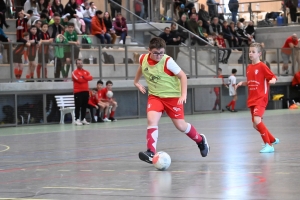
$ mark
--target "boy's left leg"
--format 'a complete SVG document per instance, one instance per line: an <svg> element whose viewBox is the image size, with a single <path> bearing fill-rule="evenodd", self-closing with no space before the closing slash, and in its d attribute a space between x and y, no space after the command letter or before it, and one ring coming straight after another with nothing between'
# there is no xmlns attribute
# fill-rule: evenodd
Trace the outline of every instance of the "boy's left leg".
<svg viewBox="0 0 300 200"><path fill-rule="evenodd" d="M113 121L111 122L115 122L118 120L114 118L114 116L117 106L118 106L116 101L112 101L111 105L112 107L111 114L110 112L109 120Z"/></svg>

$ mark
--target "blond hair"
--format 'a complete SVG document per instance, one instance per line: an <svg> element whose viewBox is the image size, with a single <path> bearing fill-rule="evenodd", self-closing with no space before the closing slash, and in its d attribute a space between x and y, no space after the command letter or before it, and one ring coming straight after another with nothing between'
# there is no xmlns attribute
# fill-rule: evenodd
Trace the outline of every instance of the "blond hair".
<svg viewBox="0 0 300 200"><path fill-rule="evenodd" d="M251 43L250 46L250 47L254 47L259 51L257 52L262 52L263 48L261 43L259 43L253 42L255 43Z"/></svg>

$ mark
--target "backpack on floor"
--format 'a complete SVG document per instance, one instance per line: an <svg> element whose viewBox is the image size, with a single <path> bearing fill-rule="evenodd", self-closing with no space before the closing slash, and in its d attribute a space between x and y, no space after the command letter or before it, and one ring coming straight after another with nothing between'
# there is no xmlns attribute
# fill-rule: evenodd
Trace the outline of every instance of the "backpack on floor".
<svg viewBox="0 0 300 200"><path fill-rule="evenodd" d="M82 45L82 49L90 49L91 48L91 44L92 44L91 38L86 35L83 35L82 38L81 44L85 44L86 45ZM90 45L87 45L88 44Z"/></svg>
<svg viewBox="0 0 300 200"><path fill-rule="evenodd" d="M106 64L114 64L114 72L116 70L115 65L115 60L113 56L108 54L106 53L108 52L103 52L102 55L103 53L104 61L102 61Z"/></svg>
<svg viewBox="0 0 300 200"><path fill-rule="evenodd" d="M273 27L273 25L271 21L264 19L266 20L262 20L258 22L257 23L257 27Z"/></svg>

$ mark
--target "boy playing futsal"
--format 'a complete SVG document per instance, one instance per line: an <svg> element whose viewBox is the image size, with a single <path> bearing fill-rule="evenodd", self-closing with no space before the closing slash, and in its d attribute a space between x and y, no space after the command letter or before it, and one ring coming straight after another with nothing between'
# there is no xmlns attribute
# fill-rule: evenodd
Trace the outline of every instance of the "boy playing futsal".
<svg viewBox="0 0 300 200"><path fill-rule="evenodd" d="M139 158L143 161L152 164L152 159L156 151L156 147L158 136L158 123L164 110L171 119L176 128L180 131L185 133L189 137L196 142L201 153L202 157L206 157L210 149L204 134L200 134L196 131L195 127L190 124L185 122L184 117L184 108L182 104L186 102L187 90L187 79L186 75L170 56L164 54L166 46L165 41L160 38L152 38L150 41L148 54L142 54L139 59L140 65L138 69L134 80L134 84L143 94L147 93L145 87L138 82L143 74L147 82L149 97L148 95L147 118L148 123L146 139L147 137L147 151L143 152L139 152Z"/></svg>
<svg viewBox="0 0 300 200"><path fill-rule="evenodd" d="M226 107L227 110L233 112L238 112L235 109L235 105L237 100L237 96L235 88L236 82L236 78L235 76L237 71L236 69L232 69L232 73L230 77L229 75L228 81L229 95L230 96L232 96L232 100L231 101Z"/></svg>
<svg viewBox="0 0 300 200"><path fill-rule="evenodd" d="M247 68L247 81L243 82L239 82L236 86L237 89L240 86L248 86L248 96L247 105L250 109L252 117L253 127L260 133L265 145L263 147L259 153L270 153L275 151L273 145L279 143L279 139L274 137L269 131L261 120L268 102L268 96L269 84L275 84L277 79L276 77L264 63L260 61L260 58L262 50L261 44L257 43L251 43L249 51L249 57L253 64L249 64Z"/></svg>

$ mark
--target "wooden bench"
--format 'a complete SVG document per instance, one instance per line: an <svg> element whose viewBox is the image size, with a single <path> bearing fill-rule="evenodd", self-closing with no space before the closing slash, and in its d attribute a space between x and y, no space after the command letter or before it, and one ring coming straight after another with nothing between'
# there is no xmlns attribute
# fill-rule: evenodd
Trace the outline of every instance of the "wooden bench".
<svg viewBox="0 0 300 200"><path fill-rule="evenodd" d="M59 95L55 96L57 104L57 105L60 109L59 108L61 116L60 119L60 124L64 124L64 118L65 114L70 113L71 113L72 117L72 123L75 123L75 110L74 95Z"/></svg>

